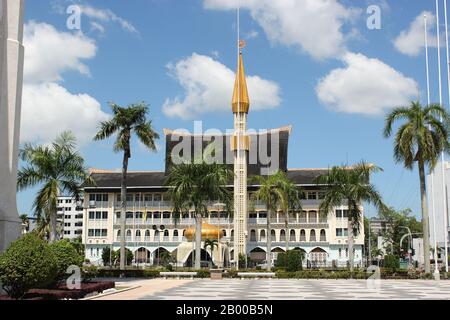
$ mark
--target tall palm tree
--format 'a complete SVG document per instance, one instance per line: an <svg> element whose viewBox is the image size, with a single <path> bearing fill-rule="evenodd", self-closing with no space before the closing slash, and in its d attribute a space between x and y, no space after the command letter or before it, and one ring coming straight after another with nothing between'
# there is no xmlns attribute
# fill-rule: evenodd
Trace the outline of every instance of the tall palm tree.
<svg viewBox="0 0 450 320"><path fill-rule="evenodd" d="M218 240L216 239L206 239L204 243L204 250L206 251L209 246L211 249L211 266L213 261L213 256L214 248L218 248Z"/></svg>
<svg viewBox="0 0 450 320"><path fill-rule="evenodd" d="M117 135L114 146L114 152L123 152L121 187L121 200L120 253L120 267L123 271L126 265L125 238L127 186L127 176L129 161L131 157L131 138L133 133L137 136L140 142L152 151L156 151L156 147L155 140L159 139L159 134L155 132L152 126L152 122L147 120L147 114L149 110L148 106L144 103L132 104L126 107L122 107L114 103L109 103L113 113L113 118L108 121L101 122L99 131L94 138L94 141L104 140L117 133Z"/></svg>
<svg viewBox="0 0 450 320"><path fill-rule="evenodd" d="M19 155L21 159L26 164L18 171L18 189L19 191L32 187L40 186L33 204L34 213L38 220L41 224L40 228L49 230L50 242L57 240L57 198L63 194L72 196L78 200L80 196L80 185L85 182L91 182L84 166L84 160L76 149L76 140L71 132L63 132L50 146L35 146L28 143L21 149Z"/></svg>
<svg viewBox="0 0 450 320"><path fill-rule="evenodd" d="M279 206L287 202L287 196L285 190L287 183L285 174L279 170L277 173L267 176L255 176L251 178L256 184L260 186L258 190L254 192L251 199L253 203L257 200L261 201L265 204L267 211L266 237L267 243L267 252L266 256L267 266L267 270L270 271L272 262L271 245L271 216L277 212ZM285 208L289 206L285 204Z"/></svg>
<svg viewBox="0 0 450 320"><path fill-rule="evenodd" d="M429 170L433 172L441 152L449 153L450 148L449 139L450 116L443 107L437 104L422 107L419 102L412 102L410 106L396 108L386 117L384 131L384 137L387 138L391 136L394 123L400 121L404 121L396 133L394 145L394 158L397 163L402 163L408 170L413 170L415 162L417 162L419 172L422 216L424 247L424 256L425 272L430 273L430 267L429 218L426 199L425 167L428 166Z"/></svg>
<svg viewBox="0 0 450 320"><path fill-rule="evenodd" d="M354 263L353 247L354 237L359 234L362 221L361 203L364 202L372 203L377 209L384 210L385 206L379 193L374 185L370 183L371 174L381 171L379 167L362 162L352 167L336 166L332 168L325 174L316 178L315 181L325 192L325 196L320 206L320 210L325 214L331 213L334 208L345 204L348 208L348 239L349 267L351 272L353 271Z"/></svg>
<svg viewBox="0 0 450 320"><path fill-rule="evenodd" d="M232 193L226 186L234 176L233 172L225 165L202 163L183 163L172 167L166 181L166 185L169 189L168 194L171 199L174 206L174 217L176 222L183 213L188 213L193 207L195 214L195 268L200 270L201 264L201 256L202 220L208 213L208 205L210 201L218 200L224 203L227 211L230 212L232 197Z"/></svg>
<svg viewBox="0 0 450 320"><path fill-rule="evenodd" d="M292 213L302 209L302 205L299 194L301 191L287 176L284 172L280 172L280 178L279 183L281 188L280 209L284 216L285 230L286 254L289 249L289 240L290 234L289 229L289 219Z"/></svg>

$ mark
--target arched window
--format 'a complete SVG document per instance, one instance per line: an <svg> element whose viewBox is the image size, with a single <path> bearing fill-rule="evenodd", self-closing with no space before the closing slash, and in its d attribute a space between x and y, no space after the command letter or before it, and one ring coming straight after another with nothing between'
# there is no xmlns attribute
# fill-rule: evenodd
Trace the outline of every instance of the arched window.
<svg viewBox="0 0 450 320"><path fill-rule="evenodd" d="M306 242L306 233L304 229L303 228L300 232L300 242Z"/></svg>
<svg viewBox="0 0 450 320"><path fill-rule="evenodd" d="M150 240L150 230L146 230L145 233L145 240L148 241Z"/></svg>
<svg viewBox="0 0 450 320"><path fill-rule="evenodd" d="M260 233L260 240L261 242L265 242L266 240L266 234L265 230L261 230Z"/></svg>
<svg viewBox="0 0 450 320"><path fill-rule="evenodd" d="M225 229L222 230L224 236L225 238L227 234Z"/></svg>
<svg viewBox="0 0 450 320"><path fill-rule="evenodd" d="M339 251L339 258L343 257L342 256L342 250L340 247L338 251Z"/></svg>
<svg viewBox="0 0 450 320"><path fill-rule="evenodd" d="M280 241L286 241L286 234L284 229L283 228L280 232Z"/></svg>
<svg viewBox="0 0 450 320"><path fill-rule="evenodd" d="M121 230L119 230L121 229L117 230L117 238L120 238L121 234Z"/></svg>
<svg viewBox="0 0 450 320"><path fill-rule="evenodd" d="M179 234L178 230L174 230L173 236L176 237L180 236L179 235Z"/></svg>
<svg viewBox="0 0 450 320"><path fill-rule="evenodd" d="M310 242L316 242L316 233L314 229L310 231Z"/></svg>
<svg viewBox="0 0 450 320"><path fill-rule="evenodd" d="M346 253L346 257L348 257L348 248L345 249Z"/></svg>
<svg viewBox="0 0 450 320"><path fill-rule="evenodd" d="M320 232L320 241L322 242L326 242L326 232L323 228Z"/></svg>
<svg viewBox="0 0 450 320"><path fill-rule="evenodd" d="M127 241L131 241L132 234L131 230L127 230L126 233L126 239Z"/></svg>
<svg viewBox="0 0 450 320"><path fill-rule="evenodd" d="M141 231L140 230L136 230L136 237L139 237L140 239L141 235Z"/></svg>
<svg viewBox="0 0 450 320"><path fill-rule="evenodd" d="M290 234L290 240L291 242L295 242L296 240L296 234L294 229L291 229Z"/></svg>
<svg viewBox="0 0 450 320"><path fill-rule="evenodd" d="M275 230L272 229L271 232L271 241L276 242L276 235Z"/></svg>
<svg viewBox="0 0 450 320"><path fill-rule="evenodd" d="M251 242L255 242L257 241L256 236L256 230L251 230L250 235L250 240Z"/></svg>
<svg viewBox="0 0 450 320"><path fill-rule="evenodd" d="M169 237L169 232L170 231L166 230L164 232L164 237Z"/></svg>
<svg viewBox="0 0 450 320"><path fill-rule="evenodd" d="M231 232L231 239L234 239L234 229L232 229Z"/></svg>
<svg viewBox="0 0 450 320"><path fill-rule="evenodd" d="M160 241L160 232L159 230L155 230L154 235L154 241Z"/></svg>

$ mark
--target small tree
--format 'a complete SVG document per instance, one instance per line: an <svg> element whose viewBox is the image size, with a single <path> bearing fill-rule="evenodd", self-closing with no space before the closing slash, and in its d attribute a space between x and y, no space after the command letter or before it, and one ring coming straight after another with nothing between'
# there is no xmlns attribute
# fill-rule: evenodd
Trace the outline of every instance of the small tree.
<svg viewBox="0 0 450 320"><path fill-rule="evenodd" d="M50 244L50 248L56 258L58 270L57 273L57 280L66 279L68 276L66 273L68 268L71 266L77 266L81 268L83 263L84 257L79 254L76 250L71 244L69 240L61 240Z"/></svg>
<svg viewBox="0 0 450 320"><path fill-rule="evenodd" d="M110 247L105 247L104 249L103 247L101 258L102 256L103 265L106 266L111 266L113 253L111 251Z"/></svg>
<svg viewBox="0 0 450 320"><path fill-rule="evenodd" d="M21 299L29 289L43 287L50 285L56 278L58 270L58 265L57 258L46 242L39 238L34 234L28 234L13 242L10 246L0 257L0 281L4 289L10 297L17 299Z"/></svg>

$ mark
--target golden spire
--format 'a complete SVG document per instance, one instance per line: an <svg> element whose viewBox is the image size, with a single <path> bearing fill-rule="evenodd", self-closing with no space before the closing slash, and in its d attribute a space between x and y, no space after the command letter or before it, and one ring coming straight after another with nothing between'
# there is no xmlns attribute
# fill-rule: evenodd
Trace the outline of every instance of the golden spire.
<svg viewBox="0 0 450 320"><path fill-rule="evenodd" d="M240 49L238 65L238 68L236 76L232 101L232 107L233 113L248 113L250 104L250 99L249 99L247 86L244 67L243 59L242 54L242 48L245 47L245 41L241 41L239 44Z"/></svg>

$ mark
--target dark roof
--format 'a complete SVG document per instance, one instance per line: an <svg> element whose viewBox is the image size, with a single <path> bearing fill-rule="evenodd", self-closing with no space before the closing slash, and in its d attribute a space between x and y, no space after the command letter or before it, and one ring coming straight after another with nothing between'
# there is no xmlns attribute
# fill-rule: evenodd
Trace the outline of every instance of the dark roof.
<svg viewBox="0 0 450 320"><path fill-rule="evenodd" d="M163 187L166 175L165 172L128 172L127 179L128 188L136 189L159 188ZM86 190L93 189L118 189L121 185L121 172L93 171L91 175L96 184L94 187L85 187ZM288 178L298 185L310 185L315 184L313 179L326 173L328 169L293 169L287 171Z"/></svg>
<svg viewBox="0 0 450 320"><path fill-rule="evenodd" d="M166 143L166 174L173 165L172 160L172 155L179 157L185 157L192 163L196 157L195 153L205 150L210 143L214 142L218 143L216 152L221 153L221 164L229 164L232 170L234 159L234 153L231 149L231 135L221 135L213 136L184 134L165 129ZM269 157L269 159L275 158L278 164L278 168L283 171L287 170L288 149L291 126L269 130L264 132L252 133L249 134L250 140L250 155L248 159L248 175L254 175L261 174L261 168L270 168L271 163L267 164L267 159L261 159L261 157ZM178 154L181 146L186 146L189 155ZM272 145L278 149L278 155L275 150L272 154ZM195 146L203 146L197 152ZM188 146L190 146L190 152Z"/></svg>

